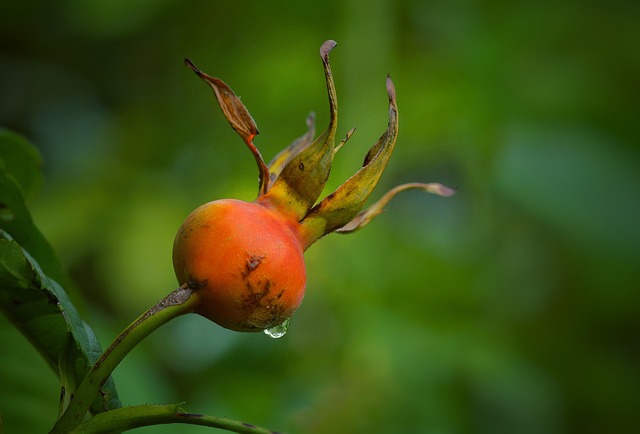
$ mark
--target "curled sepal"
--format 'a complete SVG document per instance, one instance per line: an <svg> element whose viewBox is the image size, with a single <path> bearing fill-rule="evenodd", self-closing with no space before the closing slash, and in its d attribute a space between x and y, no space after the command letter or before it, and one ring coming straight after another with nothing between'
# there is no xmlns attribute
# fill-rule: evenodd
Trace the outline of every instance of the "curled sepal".
<svg viewBox="0 0 640 434"><path fill-rule="evenodd" d="M259 133L257 126L247 109L229 86L220 79L210 76L197 68L189 59L185 59L185 65L191 69L213 89L217 100L226 118L232 127L247 145L252 153L257 163L259 170L259 195L263 194L267 191L269 182L269 171L259 151L252 141L255 136Z"/></svg>
<svg viewBox="0 0 640 434"><path fill-rule="evenodd" d="M334 154L338 152L342 147L351 137L355 131L357 127L353 127L352 129L348 131L345 137L335 146L334 150Z"/></svg>
<svg viewBox="0 0 640 434"><path fill-rule="evenodd" d="M302 233L307 247L320 237L342 227L353 219L361 209L380 178L392 153L396 141L398 130L398 114L395 88L390 77L387 77L386 85L389 101L389 117L387 130L373 146L366 155L362 168L332 193L311 209L302 221Z"/></svg>
<svg viewBox="0 0 640 434"><path fill-rule="evenodd" d="M378 215L384 211L384 207L400 192L411 189L420 189L430 193L445 197L449 197L455 194L455 190L438 183L408 183L397 186L388 192L379 200L374 204L362 211L348 223L334 232L339 233L349 233L357 230L365 226Z"/></svg>
<svg viewBox="0 0 640 434"><path fill-rule="evenodd" d="M272 159L268 165L270 176L270 185L272 185L284 168L295 156L312 143L315 133L315 115L312 111L307 117L306 121L307 129L306 133L295 140Z"/></svg>
<svg viewBox="0 0 640 434"><path fill-rule="evenodd" d="M332 164L335 146L335 136L337 125L337 99L335 87L329 61L329 53L336 45L336 41L328 40L321 46L320 53L323 64L329 101L330 116L329 125L325 132L309 145L298 153L292 156L270 188L266 195L260 200L270 203L292 215L298 220L302 219L317 200L321 193L328 179Z"/></svg>

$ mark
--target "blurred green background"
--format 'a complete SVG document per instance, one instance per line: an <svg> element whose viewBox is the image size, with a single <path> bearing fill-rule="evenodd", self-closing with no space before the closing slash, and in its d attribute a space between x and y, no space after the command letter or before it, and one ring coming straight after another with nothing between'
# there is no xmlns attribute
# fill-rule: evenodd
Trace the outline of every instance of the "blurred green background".
<svg viewBox="0 0 640 434"><path fill-rule="evenodd" d="M334 188L357 169L366 151L386 128L385 74L392 74L398 93L400 132L395 153L374 197L396 184L410 181L441 182L459 189L457 196L446 199L415 192L403 193L378 220L356 235L324 237L307 252L308 285L305 299L284 339L230 332L195 316L181 318L157 331L127 358L114 374L123 404L185 402L189 411L230 417L291 433L640 433L640 159L637 104L640 69L639 3L584 1L492 2L395 0L202 2L169 0L64 0L56 2L11 0L0 6L0 124L26 135L43 153L45 178L39 195L30 202L36 222L53 244L74 281L70 295L105 346L126 324L176 286L171 263L172 238L185 216L199 204L227 196L252 201L258 188L255 161L217 109L210 89L182 64L186 56L203 70L226 81L242 97L262 131L255 142L267 160L305 131L305 115L315 110L320 132L327 123L327 100L318 48L326 38L339 42L331 57L340 106L339 136L356 125L356 134L338 155L328 188ZM55 377L23 337L0 318L0 410L7 434L47 432L55 418L59 390ZM205 427L141 428L146 433L201 433Z"/></svg>

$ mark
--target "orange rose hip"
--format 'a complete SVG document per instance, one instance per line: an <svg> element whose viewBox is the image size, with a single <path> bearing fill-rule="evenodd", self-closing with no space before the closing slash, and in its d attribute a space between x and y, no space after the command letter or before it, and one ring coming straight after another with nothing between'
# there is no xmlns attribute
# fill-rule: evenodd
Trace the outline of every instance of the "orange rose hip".
<svg viewBox="0 0 640 434"><path fill-rule="evenodd" d="M239 331L260 331L277 325L288 319L299 306L304 296L306 277L302 246L293 226L280 214L261 204L231 199L224 199L207 203L194 210L181 226L174 241L173 254L174 267L179 284L187 284L195 293L199 300L194 311L226 328Z"/></svg>

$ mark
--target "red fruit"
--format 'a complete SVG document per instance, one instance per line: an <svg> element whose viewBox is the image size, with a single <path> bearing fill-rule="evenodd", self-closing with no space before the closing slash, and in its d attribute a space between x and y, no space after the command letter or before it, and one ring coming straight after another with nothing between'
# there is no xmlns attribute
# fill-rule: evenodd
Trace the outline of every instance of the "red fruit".
<svg viewBox="0 0 640 434"><path fill-rule="evenodd" d="M180 228L175 239L173 251L174 267L179 284L186 284L195 291L198 301L195 312L226 328L238 331L260 331L280 324L291 316L303 299L306 281L306 273L301 242L294 227L283 216L266 205L255 202L251 203L230 199L212 201L201 206L190 214Z"/></svg>

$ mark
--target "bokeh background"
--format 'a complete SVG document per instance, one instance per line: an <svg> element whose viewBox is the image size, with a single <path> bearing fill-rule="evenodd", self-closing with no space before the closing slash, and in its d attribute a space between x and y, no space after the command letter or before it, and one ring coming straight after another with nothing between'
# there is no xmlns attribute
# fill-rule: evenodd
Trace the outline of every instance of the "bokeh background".
<svg viewBox="0 0 640 434"><path fill-rule="evenodd" d="M267 160L305 131L305 115L315 110L320 132L327 123L327 101L318 49L326 38L339 41L331 57L340 106L339 136L355 125L358 131L338 155L328 189L334 188L358 168L364 154L386 128L385 76L390 72L397 87L401 131L394 155L373 197L404 181L438 181L460 189L455 197L446 199L415 192L404 193L370 226L354 235L325 237L309 250L307 296L284 339L230 332L195 316L180 318L147 338L114 373L123 404L183 402L189 411L230 417L291 433L640 433L640 162L637 101L640 72L639 2L577 1L495 2L394 0L254 1L100 0L7 1L0 8L0 125L19 131L37 145L44 157L44 181L39 195L30 202L36 222L55 247L75 284L67 290L105 346L131 320L176 286L171 263L172 238L185 216L202 202L225 197L253 200L258 189L255 162L223 117L209 88L182 64L184 57L229 83L244 100L262 132L255 141ZM56 377L3 317L0 321L0 410L7 434L47 432L56 416L58 392ZM140 428L147 433L201 433L206 427Z"/></svg>

